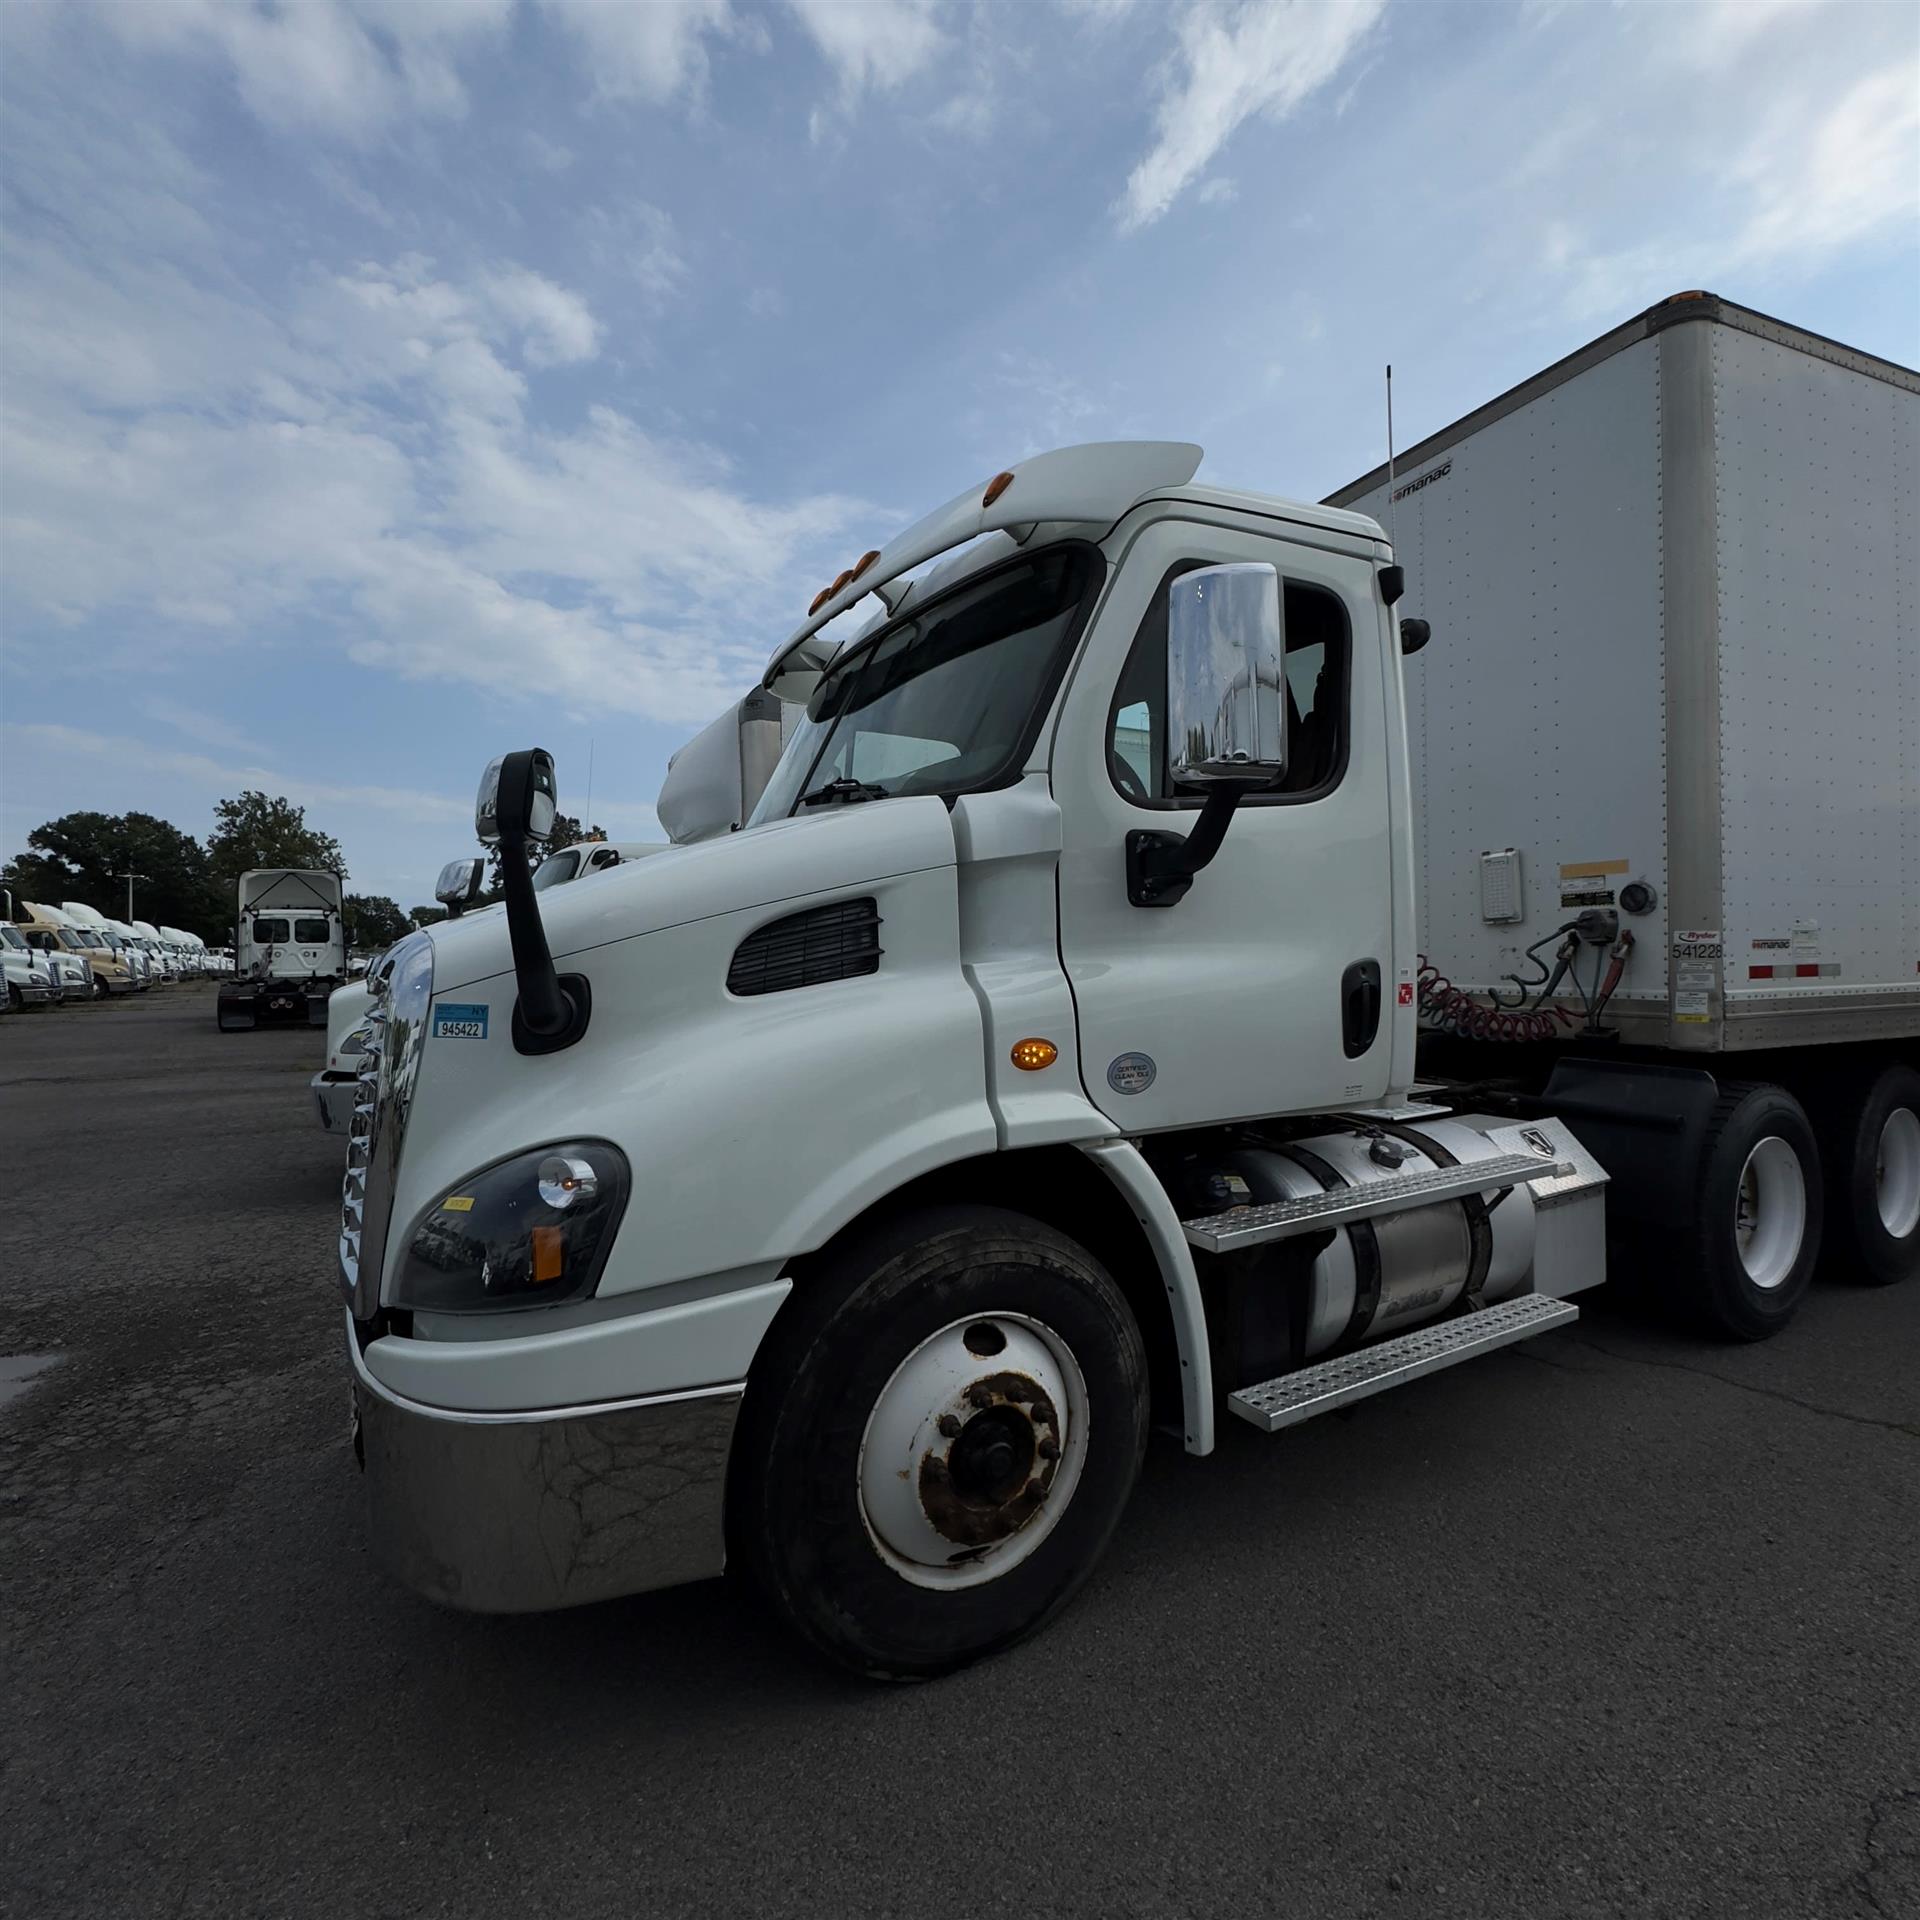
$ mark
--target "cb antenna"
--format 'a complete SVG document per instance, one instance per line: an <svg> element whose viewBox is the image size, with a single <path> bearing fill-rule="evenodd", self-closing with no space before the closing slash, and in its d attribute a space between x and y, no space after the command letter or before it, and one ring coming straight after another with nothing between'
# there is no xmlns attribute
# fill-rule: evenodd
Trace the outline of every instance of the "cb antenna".
<svg viewBox="0 0 1920 1920"><path fill-rule="evenodd" d="M594 738L590 732L589 741L589 770L585 816L583 824L589 834L593 831L592 804L594 757Z"/></svg>
<svg viewBox="0 0 1920 1920"><path fill-rule="evenodd" d="M1397 512L1395 502L1395 466L1392 399L1392 364L1386 363L1386 404L1389 530L1390 541L1398 558L1397 529Z"/></svg>

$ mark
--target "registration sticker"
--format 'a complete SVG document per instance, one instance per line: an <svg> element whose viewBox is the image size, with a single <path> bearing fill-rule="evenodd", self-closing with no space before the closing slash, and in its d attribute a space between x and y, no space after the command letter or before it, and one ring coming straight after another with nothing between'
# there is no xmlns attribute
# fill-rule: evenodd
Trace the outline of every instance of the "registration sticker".
<svg viewBox="0 0 1920 1920"><path fill-rule="evenodd" d="M434 1008L432 1031L433 1037L447 1039L487 1039L489 1007L484 1004L442 1003Z"/></svg>

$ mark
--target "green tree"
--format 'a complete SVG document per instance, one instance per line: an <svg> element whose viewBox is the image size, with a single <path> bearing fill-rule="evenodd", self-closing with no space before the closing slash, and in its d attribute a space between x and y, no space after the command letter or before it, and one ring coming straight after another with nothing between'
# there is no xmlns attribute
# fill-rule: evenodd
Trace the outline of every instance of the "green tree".
<svg viewBox="0 0 1920 1920"><path fill-rule="evenodd" d="M409 910L407 917L415 929L437 924L447 918L446 909L437 905L420 905Z"/></svg>
<svg viewBox="0 0 1920 1920"><path fill-rule="evenodd" d="M213 878L230 902L241 873L256 868L323 869L336 873L344 884L347 871L339 844L334 838L306 825L304 809L280 797L272 797L256 790L245 790L238 798L219 801L215 806L216 826L205 851Z"/></svg>
<svg viewBox="0 0 1920 1920"><path fill-rule="evenodd" d="M545 846L530 849L530 866L535 872L544 860L559 849L573 845L586 838L603 837L603 830L597 827L585 830L577 817L560 815L555 818L553 831ZM477 904L496 902L505 896L501 872L501 850L496 846L488 851L488 885Z"/></svg>
<svg viewBox="0 0 1920 1920"><path fill-rule="evenodd" d="M7 864L0 880L19 899L57 905L64 900L78 900L116 919L127 914L127 871L134 872L134 914L149 923L177 926L215 943L231 918L231 905L212 884L205 850L189 835L159 817L137 811L118 816L82 810L43 824L28 835L28 851Z"/></svg>
<svg viewBox="0 0 1920 1920"><path fill-rule="evenodd" d="M349 947L364 950L382 950L406 935L411 923L395 901L385 896L367 896L348 894L343 900L343 917Z"/></svg>

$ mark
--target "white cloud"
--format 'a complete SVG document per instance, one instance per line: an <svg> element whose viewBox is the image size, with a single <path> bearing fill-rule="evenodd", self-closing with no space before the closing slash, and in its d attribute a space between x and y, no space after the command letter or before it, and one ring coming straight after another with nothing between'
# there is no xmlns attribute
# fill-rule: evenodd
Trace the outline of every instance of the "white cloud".
<svg viewBox="0 0 1920 1920"><path fill-rule="evenodd" d="M1920 214L1920 75L1911 59L1863 77L1821 116L1809 120L1783 114L1750 144L1739 172L1754 194L1754 209L1732 252L1736 262L1827 256L1885 227L1902 225L1910 238Z"/></svg>
<svg viewBox="0 0 1920 1920"><path fill-rule="evenodd" d="M1230 204L1238 198L1238 183L1230 176L1216 175L1203 182L1196 192L1195 197L1198 203L1207 205Z"/></svg>
<svg viewBox="0 0 1920 1920"><path fill-rule="evenodd" d="M1115 211L1123 231L1134 231L1162 217L1182 192L1200 178L1239 126L1252 115L1282 120L1339 72L1380 16L1386 0L1193 0L1179 22L1177 75L1171 72L1156 112L1154 145L1132 172Z"/></svg>
<svg viewBox="0 0 1920 1920"><path fill-rule="evenodd" d="M599 327L583 298L536 273L518 267L489 273L482 283L486 298L496 313L522 332L527 362L538 369L592 359L598 350Z"/></svg>
<svg viewBox="0 0 1920 1920"><path fill-rule="evenodd" d="M839 79L843 101L850 101L866 88L882 91L896 87L928 66L947 44L947 38L935 21L935 0L861 0L855 5L842 0L788 0L789 6Z"/></svg>
<svg viewBox="0 0 1920 1920"><path fill-rule="evenodd" d="M209 787L228 797L247 788L277 793L304 807L332 804L364 807L412 819L471 820L471 799L405 788L337 782L264 766L217 760L207 755L173 751L139 739L104 734L55 723L7 724L3 730L21 750L35 750L41 755L110 761L119 768L169 775Z"/></svg>
<svg viewBox="0 0 1920 1920"><path fill-rule="evenodd" d="M104 0L97 14L126 43L139 49L215 58L229 71L240 97L257 118L276 128L320 132L362 142L404 115L459 116L468 103L456 69L460 57L504 32L514 0L311 0L270 8L253 0L163 0L153 5Z"/></svg>
<svg viewBox="0 0 1920 1920"><path fill-rule="evenodd" d="M726 34L736 26L729 0L539 0L543 8L566 27L580 43L597 95L610 100L637 99L660 105L684 91L698 98L704 93L708 75L707 39Z"/></svg>

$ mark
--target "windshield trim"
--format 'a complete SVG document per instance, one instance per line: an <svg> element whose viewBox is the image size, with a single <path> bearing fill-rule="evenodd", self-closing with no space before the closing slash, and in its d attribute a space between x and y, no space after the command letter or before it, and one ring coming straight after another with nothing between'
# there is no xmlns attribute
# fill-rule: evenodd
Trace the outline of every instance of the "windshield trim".
<svg viewBox="0 0 1920 1920"><path fill-rule="evenodd" d="M962 794L998 791L1017 783L1055 701L1068 665L1075 655L1106 582L1106 555L1096 543L1082 538L1065 538L1011 554L995 564L964 575L932 599L908 609L854 639L829 662L805 705L809 707L833 680L901 628L934 617L948 602L1021 568L1028 568L1047 555L1064 552L1082 556L1087 568L1085 584L1047 670L1037 688L1034 703L1004 759L990 775L949 792L887 797L937 797L949 806ZM772 818L792 818L804 813L831 809L805 807L805 795L816 790L816 774L834 736L831 730L822 738L787 810Z"/></svg>

